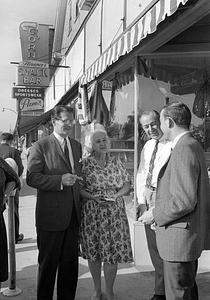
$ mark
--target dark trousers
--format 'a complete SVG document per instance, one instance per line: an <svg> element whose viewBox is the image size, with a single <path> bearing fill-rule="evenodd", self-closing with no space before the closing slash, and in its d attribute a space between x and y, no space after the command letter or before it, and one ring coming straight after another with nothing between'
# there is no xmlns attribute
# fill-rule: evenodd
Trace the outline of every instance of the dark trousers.
<svg viewBox="0 0 210 300"><path fill-rule="evenodd" d="M156 235L155 231L150 228L150 225L145 225L145 229L147 241L148 248L152 263L154 267L155 271L155 294L158 295L165 295L164 275L163 262L162 258L160 257L159 252L157 248L156 239Z"/></svg>
<svg viewBox="0 0 210 300"><path fill-rule="evenodd" d="M164 261L165 288L166 292L166 299L169 300L198 300L198 290L197 285L195 280L197 271L198 263L197 259L196 261L184 262L172 262Z"/></svg>
<svg viewBox="0 0 210 300"><path fill-rule="evenodd" d="M38 275L37 300L52 300L56 276L57 273L57 300L71 300L75 299L76 288L77 284L78 276L78 236L79 226L74 211L72 215L71 221L68 227L65 231L49 231L37 230L37 243L39 252L38 259L39 266Z"/></svg>
<svg viewBox="0 0 210 300"><path fill-rule="evenodd" d="M19 192L20 194L19 190L16 190L14 198L14 215L15 231L15 238L16 242L19 236L19 224L20 226L19 217Z"/></svg>
<svg viewBox="0 0 210 300"><path fill-rule="evenodd" d="M7 237L5 224L3 214L4 213L0 212L0 282L6 281L8 278L8 259L7 242Z"/></svg>

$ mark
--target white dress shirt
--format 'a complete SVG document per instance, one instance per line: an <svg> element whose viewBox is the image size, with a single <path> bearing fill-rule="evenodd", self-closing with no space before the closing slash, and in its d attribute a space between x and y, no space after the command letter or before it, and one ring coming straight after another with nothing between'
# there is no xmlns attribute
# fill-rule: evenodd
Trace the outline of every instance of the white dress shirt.
<svg viewBox="0 0 210 300"><path fill-rule="evenodd" d="M69 157L71 165L72 170L72 174L76 173L74 171L74 162L72 150L70 141L68 137L66 139L67 143L67 145L69 152ZM59 135L54 131L53 133L54 135L58 141L63 151L64 151L64 138Z"/></svg>
<svg viewBox="0 0 210 300"><path fill-rule="evenodd" d="M146 185L146 179L148 174L150 161L155 146L156 140L154 139L150 139L152 140L147 141L144 146L141 152L140 162L139 167L137 174L136 181L137 197L139 205L140 204L146 204L143 196L145 187ZM157 186L157 180L159 172L163 165L165 164L169 157L171 152L171 147L172 143L163 139L160 139L158 144L158 148L155 159L154 164L154 168L152 174L152 180L151 185L156 188Z"/></svg>

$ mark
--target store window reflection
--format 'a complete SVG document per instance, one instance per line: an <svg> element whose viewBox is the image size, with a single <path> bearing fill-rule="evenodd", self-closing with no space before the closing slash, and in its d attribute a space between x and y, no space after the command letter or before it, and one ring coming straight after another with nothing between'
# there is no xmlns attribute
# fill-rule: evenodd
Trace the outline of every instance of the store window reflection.
<svg viewBox="0 0 210 300"><path fill-rule="evenodd" d="M149 58L147 62L150 67L150 76L153 78L158 78L169 85L169 91L165 91L165 95L169 102L180 100L187 104L192 113L192 119L191 132L194 137L199 141L206 152L210 152L210 58L193 55L180 56L175 53L172 55L156 58Z"/></svg>
<svg viewBox="0 0 210 300"><path fill-rule="evenodd" d="M119 157L126 167L132 178L134 170L133 168L134 156L134 100L134 82L130 82L127 84L122 86L115 89L114 93L109 92L105 91L103 93L105 100L110 111L110 121L106 129L110 138L111 142L111 151L112 155Z"/></svg>

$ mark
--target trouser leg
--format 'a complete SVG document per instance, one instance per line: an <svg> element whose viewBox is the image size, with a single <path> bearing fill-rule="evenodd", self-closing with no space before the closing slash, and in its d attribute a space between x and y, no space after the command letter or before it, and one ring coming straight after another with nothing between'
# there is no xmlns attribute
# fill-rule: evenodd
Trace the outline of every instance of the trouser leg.
<svg viewBox="0 0 210 300"><path fill-rule="evenodd" d="M6 228L4 220L3 213L0 213L0 282L6 281L8 278L8 258L7 243L7 239Z"/></svg>
<svg viewBox="0 0 210 300"><path fill-rule="evenodd" d="M75 298L77 284L78 278L78 246L79 226L76 217L76 213L74 209L73 209L71 221L69 226L65 233L59 265L58 269L57 284L57 300L74 300Z"/></svg>
<svg viewBox="0 0 210 300"><path fill-rule="evenodd" d="M197 285L195 279L197 270L198 262L196 259L195 261L185 262L172 262L164 261L165 288L166 290L166 299L169 300L198 300L198 290Z"/></svg>
<svg viewBox="0 0 210 300"><path fill-rule="evenodd" d="M159 295L163 295L165 294L164 275L163 265L163 261L159 254L159 252L157 248L156 238L156 234L155 231L150 228L150 225L145 225L145 230L147 239L147 243L149 252L151 259L153 265L155 270L155 294Z"/></svg>
<svg viewBox="0 0 210 300"><path fill-rule="evenodd" d="M37 300L53 300L53 294L55 282L56 274L59 262L59 260L64 233L63 231L53 232L55 231L49 231L37 230L37 243L39 252L38 257L39 268L38 269Z"/></svg>

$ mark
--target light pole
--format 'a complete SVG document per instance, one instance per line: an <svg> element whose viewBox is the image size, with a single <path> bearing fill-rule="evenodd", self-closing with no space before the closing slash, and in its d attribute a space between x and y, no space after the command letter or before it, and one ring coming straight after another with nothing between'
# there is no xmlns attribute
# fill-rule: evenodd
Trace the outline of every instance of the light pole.
<svg viewBox="0 0 210 300"><path fill-rule="evenodd" d="M8 108L4 108L3 106L2 111L3 112L6 110L8 110L16 114L17 116L17 112L15 110Z"/></svg>

